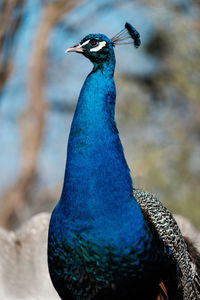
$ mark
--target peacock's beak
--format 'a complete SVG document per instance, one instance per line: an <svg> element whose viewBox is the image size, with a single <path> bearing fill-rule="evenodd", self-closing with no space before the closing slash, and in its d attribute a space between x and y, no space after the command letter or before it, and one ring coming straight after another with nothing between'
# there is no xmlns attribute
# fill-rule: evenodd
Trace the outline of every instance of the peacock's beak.
<svg viewBox="0 0 200 300"><path fill-rule="evenodd" d="M81 44L76 44L78 45L75 45L72 47L66 49L65 52L65 53L72 52L76 52L80 53L83 52L83 49Z"/></svg>

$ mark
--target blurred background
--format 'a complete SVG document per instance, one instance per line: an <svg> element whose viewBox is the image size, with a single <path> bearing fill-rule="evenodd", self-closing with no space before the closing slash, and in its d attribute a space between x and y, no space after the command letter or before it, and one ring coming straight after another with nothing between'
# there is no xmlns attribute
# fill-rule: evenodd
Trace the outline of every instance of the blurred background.
<svg viewBox="0 0 200 300"><path fill-rule="evenodd" d="M92 68L91 63L81 55L64 53L66 48L75 44L89 33L104 33L110 38L122 29L127 20L141 33L142 46L137 50L131 45L117 46L115 50L117 61L115 76L117 91L116 118L127 160L132 172L134 185L157 195L162 202L173 212L189 218L196 227L200 229L200 51L200 2L196 0L170 0L166 1L152 0L109 0L105 1L57 0L0 0L0 226L9 229L15 229L39 212L51 212L59 199L62 187L65 166L67 141L72 118L81 87L86 76Z"/></svg>

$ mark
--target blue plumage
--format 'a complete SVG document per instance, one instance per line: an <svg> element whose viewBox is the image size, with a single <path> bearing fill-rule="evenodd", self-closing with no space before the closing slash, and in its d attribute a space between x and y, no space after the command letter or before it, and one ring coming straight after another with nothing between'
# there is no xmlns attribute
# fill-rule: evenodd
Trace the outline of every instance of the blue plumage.
<svg viewBox="0 0 200 300"><path fill-rule="evenodd" d="M152 234L152 229L144 218L143 214L133 194L133 188L129 169L125 159L114 118L114 114L116 94L115 85L113 77L115 65L114 42L102 34L87 35L78 45L68 49L68 52L79 52L91 60L94 66L92 71L87 77L81 90L71 127L67 152L67 160L62 195L52 214L49 230L48 255L49 269L52 281L61 298L67 299L144 299L148 294L148 299L155 299L159 293L159 283L168 276L166 270L170 267L175 273L176 267L170 253L156 234Z"/></svg>

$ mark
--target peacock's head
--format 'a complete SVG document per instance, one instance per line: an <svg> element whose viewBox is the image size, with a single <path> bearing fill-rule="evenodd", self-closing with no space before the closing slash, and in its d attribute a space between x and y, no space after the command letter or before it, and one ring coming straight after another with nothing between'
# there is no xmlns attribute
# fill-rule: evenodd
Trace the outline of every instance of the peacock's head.
<svg viewBox="0 0 200 300"><path fill-rule="evenodd" d="M106 36L102 34L90 34L88 35L82 39L80 43L74 46L67 49L66 52L75 52L80 53L82 54L93 62L98 64L110 60L110 58L114 56L114 50L113 52L114 42L111 40Z"/></svg>
<svg viewBox="0 0 200 300"><path fill-rule="evenodd" d="M98 64L104 63L104 62L112 60L113 57L114 59L114 51L113 49L115 45L122 44L134 43L134 45L136 48L140 46L140 37L139 33L131 24L127 23L126 22L124 30L122 30L111 39L110 39L106 36L103 34L90 34L83 38L80 43L75 45L75 46L69 48L64 52L75 52L83 54L86 57L90 59L93 63Z"/></svg>

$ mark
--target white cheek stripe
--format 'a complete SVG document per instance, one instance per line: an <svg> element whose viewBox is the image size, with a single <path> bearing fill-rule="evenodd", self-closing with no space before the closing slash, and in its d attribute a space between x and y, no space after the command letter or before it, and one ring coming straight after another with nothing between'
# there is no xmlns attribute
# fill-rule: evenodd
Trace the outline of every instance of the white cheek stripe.
<svg viewBox="0 0 200 300"><path fill-rule="evenodd" d="M107 42L104 41L100 42L98 46L94 48L91 49L90 52L96 52L100 50L104 47L105 47L106 43Z"/></svg>

